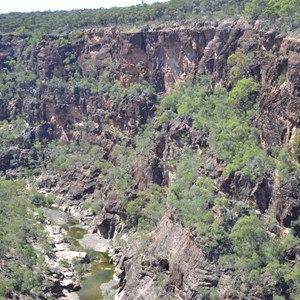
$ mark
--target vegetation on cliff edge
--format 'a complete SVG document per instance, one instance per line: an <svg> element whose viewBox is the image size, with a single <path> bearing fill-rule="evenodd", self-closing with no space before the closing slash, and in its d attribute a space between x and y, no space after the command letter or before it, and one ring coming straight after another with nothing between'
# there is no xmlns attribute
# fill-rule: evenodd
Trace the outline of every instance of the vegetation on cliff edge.
<svg viewBox="0 0 300 300"><path fill-rule="evenodd" d="M23 13L12 13L0 15L0 32L14 32L20 35L29 35L32 42L35 42L41 38L43 34L50 33L61 33L67 31L85 28L109 26L120 26L129 25L132 27L144 25L151 22L161 22L180 20L206 18L213 19L211 18L220 19L243 14L253 19L261 18L269 22L269 26L276 26L283 31L289 28L294 28L299 26L300 22L299 0L288 1L284 0L277 1L269 0L226 1L220 0L216 1L202 0L173 0L163 3L155 3L151 5L145 4L122 8L115 7L108 9L98 8L100 9L90 10L54 11ZM73 31L77 38L81 35L80 31Z"/></svg>

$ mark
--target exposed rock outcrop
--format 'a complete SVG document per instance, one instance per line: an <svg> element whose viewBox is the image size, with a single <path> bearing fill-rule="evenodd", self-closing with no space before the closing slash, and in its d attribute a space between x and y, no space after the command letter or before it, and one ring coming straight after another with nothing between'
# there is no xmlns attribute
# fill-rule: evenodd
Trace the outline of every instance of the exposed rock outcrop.
<svg viewBox="0 0 300 300"><path fill-rule="evenodd" d="M201 245L197 245L194 237L188 229L184 228L181 224L176 222L166 215L152 234L148 243L143 250L136 253L132 252L126 254L129 259L121 259L119 268L123 269L123 285L126 282L125 288L121 294L121 299L170 299L170 297L181 299L197 299L201 293L201 289L211 288L217 285L219 275L214 265L207 260L202 252ZM135 257L134 260L129 258Z"/></svg>

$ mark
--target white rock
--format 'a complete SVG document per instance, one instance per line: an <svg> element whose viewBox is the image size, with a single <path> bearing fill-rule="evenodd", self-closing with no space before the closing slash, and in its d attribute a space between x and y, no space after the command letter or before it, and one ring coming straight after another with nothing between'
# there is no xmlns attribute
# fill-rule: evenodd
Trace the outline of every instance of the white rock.
<svg viewBox="0 0 300 300"><path fill-rule="evenodd" d="M85 248L90 248L96 251L102 252L106 252L110 246L109 241L110 240L105 239L96 233L87 233L89 234L85 234L83 238L80 240L79 241L81 246Z"/></svg>
<svg viewBox="0 0 300 300"><path fill-rule="evenodd" d="M82 260L86 259L87 255L87 253L85 252L81 252L69 250L63 250L65 251L61 251L57 252L57 256L58 260L62 260L64 259L70 261L72 261L73 258L80 258L78 259Z"/></svg>

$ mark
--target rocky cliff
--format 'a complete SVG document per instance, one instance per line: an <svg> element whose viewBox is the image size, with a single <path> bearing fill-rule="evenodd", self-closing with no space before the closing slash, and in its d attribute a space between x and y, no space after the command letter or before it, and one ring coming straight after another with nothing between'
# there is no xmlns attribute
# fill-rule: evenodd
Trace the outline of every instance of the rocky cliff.
<svg viewBox="0 0 300 300"><path fill-rule="evenodd" d="M129 202L153 183L163 187L170 187L176 175L176 167L172 162L182 156L188 148L195 152L201 151L207 147L207 134L195 128L192 121L188 116L176 118L168 127L165 134L161 135L155 112L161 95L169 93L184 80L206 82L206 90L209 95L218 85L231 89L230 68L227 64L228 58L239 49L252 54L247 74L260 83L257 112L251 126L260 129L259 140L261 145L272 157L274 148L290 144L296 139L300 120L300 85L299 81L300 65L300 40L288 37L283 37L274 32L261 30L259 23L249 24L243 21L228 21L221 24L191 23L147 28L138 32L128 33L116 28L86 29L79 37L71 33L64 35L46 35L38 45L29 45L25 36L0 35L0 61L2 72L0 119L10 121L20 118L26 120L22 134L4 144L0 154L0 171L6 178L15 178L26 169L42 168L39 187L63 197L63 206L69 211L81 210L84 202L89 203L98 200L100 191L103 210L94 212L92 224L106 238L114 238L116 231L122 231L127 218L122 199L125 195ZM203 289L217 288L220 297L229 299L231 294L220 282L220 278L231 276L230 271L218 270L197 239L197 234L184 226L170 208L166 213L142 250L138 247L124 254L119 265L119 274L121 278L120 295L121 299L200 299L204 294ZM275 173L253 181L239 172L223 173L225 164L214 152L206 154L204 166L208 176L214 180L216 190L244 203L252 202L260 214L273 210L280 224L289 227L299 216L299 192L289 183L279 183ZM102 160L95 165L90 161L78 161L60 176L51 161L54 150L48 144L54 141L67 146L88 143L89 147L99 146L91 161ZM111 169L120 163L126 155L127 148L137 149L136 137L145 124L154 121L151 129L154 134L149 145L150 154L146 157L140 152L129 158L135 165L120 176L132 175L125 188L115 189L117 174L109 175ZM11 91L5 90L5 85L11 84ZM122 144L126 148L118 148Z"/></svg>
<svg viewBox="0 0 300 300"><path fill-rule="evenodd" d="M120 293L122 299L168 299L172 298L187 299L193 299L199 295L200 288L210 288L216 286L218 281L218 277L216 267L209 261L205 257L201 249L195 241L195 236L182 226L171 218L165 216L156 229L151 235L148 245L143 251L130 252L129 260L125 260L123 268L124 276L126 273L126 281L121 281L121 286L125 283L125 290Z"/></svg>
<svg viewBox="0 0 300 300"><path fill-rule="evenodd" d="M122 131L134 130L135 125L143 124L151 112L152 103L144 103L143 96L133 103L133 99L126 99L126 108L122 107L125 99L119 103L111 103L110 99L85 87L73 85L71 90L62 84L55 83L55 79L63 81L72 80L76 72L87 78L98 76L108 69L108 64L114 64L114 76L122 86L128 87L132 83L147 81L155 88L156 93L166 93L187 76L198 77L204 74L212 74L211 85L225 84L228 78L227 59L238 48L245 48L249 51L256 50L256 55L253 60L250 72L264 83L261 99L258 126L263 129L262 142L267 146L285 144L291 137L294 126L299 120L297 105L299 94L298 72L299 68L299 43L298 39L277 37L275 32L262 32L258 26L252 26L244 22L228 22L215 27L210 24L197 23L186 27L179 25L169 29L162 27L149 29L135 33L124 33L118 28L96 29L86 30L81 39L75 39L70 36L47 36L36 46L24 45L24 37L16 37L9 35L1 36L1 51L0 55L2 70L7 71L14 64L8 64L14 60L26 75L33 74L40 80L32 85L29 78L20 81L14 92L14 98L3 102L1 109L2 120L8 119L15 110L25 116L30 125L41 125L42 121L55 129L56 138L72 141L76 126L88 116L92 117L99 137L104 122L120 127ZM280 75L285 78L281 86L276 84ZM109 114L108 121L103 119L104 114ZM30 97L39 100L33 104ZM281 109L280 115L276 108ZM271 112L275 117L270 117ZM2 95L4 99L8 96Z"/></svg>

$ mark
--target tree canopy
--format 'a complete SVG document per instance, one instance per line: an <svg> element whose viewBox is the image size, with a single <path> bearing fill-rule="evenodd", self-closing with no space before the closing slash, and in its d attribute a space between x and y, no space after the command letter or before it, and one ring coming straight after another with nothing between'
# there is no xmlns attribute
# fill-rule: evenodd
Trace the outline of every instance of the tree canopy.
<svg viewBox="0 0 300 300"><path fill-rule="evenodd" d="M216 0L212 1L204 0L173 0L163 3L156 3L149 5L144 3L139 5L122 8L116 7L108 9L103 8L66 11L51 11L37 12L0 14L0 32L14 32L21 35L36 33L42 34L51 33L60 33L72 30L92 27L115 26L119 26L128 25L132 26L145 25L151 22L161 22L177 20L196 19L208 17L209 19L218 18L233 17L237 15L245 15L253 19L259 18L272 21L277 20L279 24L293 28L299 26L300 20L300 9L299 0L294 0L290 1L284 0L277 1L271 0L242 0L244 1L234 0L227 1L221 0Z"/></svg>

